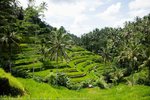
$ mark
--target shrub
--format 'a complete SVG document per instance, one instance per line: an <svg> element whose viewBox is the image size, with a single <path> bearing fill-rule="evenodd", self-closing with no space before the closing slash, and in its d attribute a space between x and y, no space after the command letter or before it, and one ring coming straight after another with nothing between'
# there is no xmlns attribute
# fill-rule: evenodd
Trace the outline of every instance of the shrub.
<svg viewBox="0 0 150 100"><path fill-rule="evenodd" d="M97 86L103 89L108 88L107 84L104 80L102 75L99 79L97 79L95 83L96 85Z"/></svg>
<svg viewBox="0 0 150 100"><path fill-rule="evenodd" d="M143 68L143 69L130 75L130 76L123 78L126 80L127 84L130 84L128 85L133 84L131 85L136 84L140 84L149 85L148 76L148 69L147 68Z"/></svg>
<svg viewBox="0 0 150 100"><path fill-rule="evenodd" d="M79 90L84 86L80 83L68 83L67 86L68 89L75 90Z"/></svg>
<svg viewBox="0 0 150 100"><path fill-rule="evenodd" d="M44 81L47 82L52 85L64 86L68 86L67 85L69 81L69 78L65 75L67 74L61 73L53 74L55 73L51 74L48 74L50 75L46 76Z"/></svg>
<svg viewBox="0 0 150 100"><path fill-rule="evenodd" d="M105 74L103 74L105 77L106 82L109 83L113 83L115 85L119 84L118 83L123 81L123 78L125 71L124 69L120 69L115 67L112 68L114 69L110 69L107 71L103 73Z"/></svg>
<svg viewBox="0 0 150 100"><path fill-rule="evenodd" d="M33 79L38 82L43 82L43 78L39 76L34 76Z"/></svg>
<svg viewBox="0 0 150 100"><path fill-rule="evenodd" d="M18 70L13 69L12 71L12 75L16 76L17 77L27 78L30 77L28 73L28 71L20 69Z"/></svg>
<svg viewBox="0 0 150 100"><path fill-rule="evenodd" d="M25 92L25 90L23 86L17 79L12 76L11 75L11 74L5 72L4 70L0 69L0 95L12 95L10 96L23 95Z"/></svg>
<svg viewBox="0 0 150 100"><path fill-rule="evenodd" d="M88 86L93 84L92 80L86 80L81 83L83 88L85 88L90 87Z"/></svg>

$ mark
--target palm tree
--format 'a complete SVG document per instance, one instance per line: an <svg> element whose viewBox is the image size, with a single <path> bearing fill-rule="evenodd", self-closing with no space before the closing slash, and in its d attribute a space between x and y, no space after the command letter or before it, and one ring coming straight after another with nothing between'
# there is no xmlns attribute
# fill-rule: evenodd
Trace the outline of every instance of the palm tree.
<svg viewBox="0 0 150 100"><path fill-rule="evenodd" d="M109 61L110 57L111 57L109 49L106 47L107 48L102 47L101 50L100 54L102 55L103 60L106 66L106 62Z"/></svg>
<svg viewBox="0 0 150 100"><path fill-rule="evenodd" d="M47 51L46 42L45 38L42 38L40 42L40 47L39 51L41 55L41 58L40 59L42 62L46 59L47 55Z"/></svg>
<svg viewBox="0 0 150 100"><path fill-rule="evenodd" d="M18 12L19 7L18 6L18 0L0 0L0 20L1 18L0 25L0 45L1 51L0 49L0 54L2 57L0 59L2 63L3 68L5 66L9 66L9 71L11 71L11 66L12 46L14 46L14 44L17 44L16 38L16 34L13 32L16 32L18 28L16 22L17 22ZM7 59L7 63L6 61Z"/></svg>
<svg viewBox="0 0 150 100"><path fill-rule="evenodd" d="M15 32L5 32L7 33L3 33L3 34L0 40L2 40L0 42L2 45L2 47L5 47L3 48L9 50L7 51L8 55L8 56L7 60L8 59L7 65L8 63L10 73L11 71L11 62L12 64L11 60L12 54L12 50L13 46L19 46L18 43L18 38Z"/></svg>
<svg viewBox="0 0 150 100"><path fill-rule="evenodd" d="M48 51L50 52L50 56L51 60L55 60L57 64L58 64L59 57L62 61L63 59L67 60L69 58L67 54L66 50L70 48L72 43L70 36L67 34L66 33L66 32L62 26L61 28L55 31L52 31L52 33L49 39L51 40L49 41L48 42L48 43L50 47ZM57 67L57 73L58 75L58 66ZM56 76L57 79L57 75Z"/></svg>

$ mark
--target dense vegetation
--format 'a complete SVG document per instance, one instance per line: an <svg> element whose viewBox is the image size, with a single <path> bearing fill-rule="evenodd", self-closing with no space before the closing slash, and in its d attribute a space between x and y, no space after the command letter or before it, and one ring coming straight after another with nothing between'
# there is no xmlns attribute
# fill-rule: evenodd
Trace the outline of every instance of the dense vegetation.
<svg viewBox="0 0 150 100"><path fill-rule="evenodd" d="M120 77L124 77L128 76L132 74L132 75L139 72L143 70L147 70L148 71L146 76L141 78L139 76L137 81L143 82L141 83L143 84L150 85L150 39L150 27L149 29L150 21L150 14L146 16L145 16L142 18L137 17L135 21L133 22L126 22L124 28L111 28L107 27L99 30L100 29L96 29L91 32L87 34L85 34L81 37L82 45L88 50L98 54L102 56L105 63L110 62L112 62L112 66L115 66L115 69L112 71L107 72L106 76L106 77L112 77L107 75L108 74L114 73L118 73L118 70L120 70L123 75L119 76ZM117 78L116 82L118 80Z"/></svg>
<svg viewBox="0 0 150 100"><path fill-rule="evenodd" d="M81 38L67 32L63 26L58 29L49 25L42 20L43 12L46 8L46 3L44 2L39 5L40 6L35 6L34 0L29 0L28 8L24 9L19 5L17 0L1 0L0 3L0 99L14 98L25 99L43 98L50 99L54 98L59 99L68 98L77 99L75 98L84 99L96 100L103 99L110 100L115 99L113 100L119 99L126 100L130 97L137 100L149 100L150 98L150 28L150 14L141 18L137 17L134 22L126 22L124 28L114 28L108 27L101 29L96 29L88 33L81 36Z"/></svg>

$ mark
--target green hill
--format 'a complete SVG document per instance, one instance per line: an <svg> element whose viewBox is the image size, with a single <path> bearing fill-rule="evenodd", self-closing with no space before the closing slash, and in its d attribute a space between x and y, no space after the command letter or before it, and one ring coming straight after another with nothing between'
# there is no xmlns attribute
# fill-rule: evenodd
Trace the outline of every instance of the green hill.
<svg viewBox="0 0 150 100"><path fill-rule="evenodd" d="M53 73L59 72L65 73L68 76L72 82L82 82L88 80L95 80L95 76L93 76L94 70L98 69L96 68L101 68L103 72L103 70L102 57L86 50L80 47L76 46L72 47L68 52L69 58L69 62L64 61L66 60L60 61L57 65L56 61L50 61L48 58L46 62L41 63L40 58L41 54L39 52L40 46L39 44L33 45L35 44L21 44L22 50L22 52L18 54L16 58L14 68L13 66L13 71L18 71L14 73L18 73L18 76L24 76L25 73L26 76L32 76L32 75L43 78L47 76L48 74ZM58 66L58 70L57 68ZM33 72L34 70L34 74ZM24 75L21 75L22 74Z"/></svg>
<svg viewBox="0 0 150 100"><path fill-rule="evenodd" d="M23 83L21 83L14 77L9 73L7 73L2 69L0 67L0 95L13 95L14 96L21 95L25 94L25 89L23 85L21 84Z"/></svg>

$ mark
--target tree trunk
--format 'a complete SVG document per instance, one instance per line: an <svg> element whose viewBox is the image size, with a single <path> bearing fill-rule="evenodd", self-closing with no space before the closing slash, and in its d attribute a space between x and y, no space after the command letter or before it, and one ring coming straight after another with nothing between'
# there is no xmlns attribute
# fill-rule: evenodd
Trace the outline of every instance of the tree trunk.
<svg viewBox="0 0 150 100"><path fill-rule="evenodd" d="M12 52L11 47L11 43L9 43L9 48L8 46L9 52L9 56L8 61L9 71L11 74L11 56Z"/></svg>
<svg viewBox="0 0 150 100"><path fill-rule="evenodd" d="M57 54L56 57L57 66L56 77L56 86L58 86L58 53L55 54Z"/></svg>
<svg viewBox="0 0 150 100"><path fill-rule="evenodd" d="M33 71L32 72L33 76L32 76L34 80L34 65L33 67Z"/></svg>
<svg viewBox="0 0 150 100"><path fill-rule="evenodd" d="M149 57L147 65L148 65L149 71L149 76L148 77L150 82L150 57Z"/></svg>

